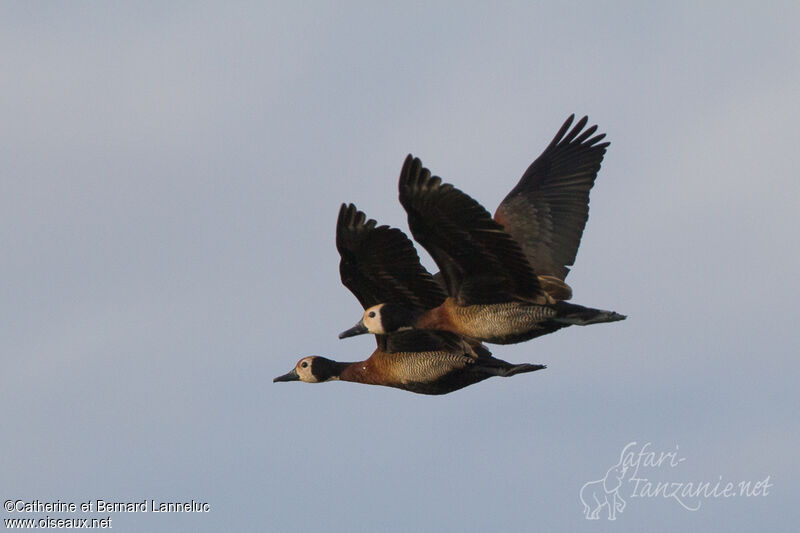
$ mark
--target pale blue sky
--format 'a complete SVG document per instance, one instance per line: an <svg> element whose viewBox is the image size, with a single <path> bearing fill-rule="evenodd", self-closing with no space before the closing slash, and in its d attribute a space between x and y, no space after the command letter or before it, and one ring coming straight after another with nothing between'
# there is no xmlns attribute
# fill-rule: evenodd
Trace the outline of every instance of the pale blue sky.
<svg viewBox="0 0 800 533"><path fill-rule="evenodd" d="M4 410L0 489L2 500L208 501L209 514L114 514L115 531L559 531L794 530L798 522L798 340L798 123L800 119L800 9L794 1L741 7L725 3L450 3L379 5L372 3L56 3L3 2L0 6L0 244L4 252L0 267L0 399ZM375 346L372 338L336 339L361 314L357 301L340 283L333 231L340 202L351 202L382 223L407 228L395 181L407 152L493 210L570 113L589 116L612 141L591 198L590 218L570 281L577 303L628 313L626 322L565 330L524 344L492 347L496 357L548 365L547 371L485 382L441 398L351 384L272 384L303 355L320 354L344 361L365 358ZM668 452L678 446L685 462L650 472L653 479L672 482L756 481L772 476L767 497L705 500L695 513L663 499L633 499L629 480L621 491L628 504L614 523L585 521L578 493L584 483L603 477L631 440ZM41 514L5 513L2 517L41 518Z"/></svg>

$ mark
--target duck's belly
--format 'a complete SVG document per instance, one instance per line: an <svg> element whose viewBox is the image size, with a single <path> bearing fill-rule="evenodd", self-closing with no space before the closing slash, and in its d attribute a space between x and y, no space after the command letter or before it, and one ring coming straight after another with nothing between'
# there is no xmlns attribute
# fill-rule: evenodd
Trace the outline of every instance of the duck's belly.
<svg viewBox="0 0 800 533"><path fill-rule="evenodd" d="M558 313L550 306L511 302L509 303L466 306L453 306L450 310L450 320L459 333L488 342L502 344L520 342L560 328L550 321Z"/></svg>
<svg viewBox="0 0 800 533"><path fill-rule="evenodd" d="M456 370L462 370L474 361L469 355L445 352L413 352L411 353L398 353L388 354L380 360L381 373L386 376L387 380L393 384L415 382L433 382Z"/></svg>
<svg viewBox="0 0 800 533"><path fill-rule="evenodd" d="M446 352L415 352L387 354L377 363L380 367L384 379L380 384L399 388L417 393L435 395L448 393L488 378L492 374L473 371L474 359L468 355Z"/></svg>

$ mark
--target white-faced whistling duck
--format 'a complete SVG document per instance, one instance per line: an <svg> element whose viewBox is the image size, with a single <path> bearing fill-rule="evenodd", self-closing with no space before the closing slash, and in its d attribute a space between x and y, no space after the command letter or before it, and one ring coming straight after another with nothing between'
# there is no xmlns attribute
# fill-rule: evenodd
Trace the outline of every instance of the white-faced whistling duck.
<svg viewBox="0 0 800 533"><path fill-rule="evenodd" d="M310 356L300 359L294 369L273 381L301 381L311 383L338 380L394 387L421 394L445 394L494 376L508 376L543 369L543 365L509 363L493 357L487 348L480 343L449 332L408 329L384 335L376 335L377 348L366 361L348 363L335 361L319 356ZM385 301L396 302L411 313L439 306L446 298L443 289L422 266L412 243L401 230L377 225L352 205L342 205L338 217L336 241L341 258L340 271L342 282L366 308Z"/></svg>
<svg viewBox="0 0 800 533"><path fill-rule="evenodd" d="M568 132L574 116L570 116L544 151L530 166L500 205L493 217L475 200L429 172L418 159L408 155L402 169L399 182L400 202L406 210L411 234L430 254L441 270L440 276L449 296L440 305L426 309L409 309L400 302L389 299L367 309L356 326L340 334L340 338L366 333L384 334L408 327L448 331L485 342L504 344L521 342L573 325L584 325L622 320L627 317L615 312L589 308L565 302L572 297L572 289L563 281L574 261L588 215L589 194L609 142L600 143L605 134L595 135L596 125L583 130L587 122L586 116Z"/></svg>

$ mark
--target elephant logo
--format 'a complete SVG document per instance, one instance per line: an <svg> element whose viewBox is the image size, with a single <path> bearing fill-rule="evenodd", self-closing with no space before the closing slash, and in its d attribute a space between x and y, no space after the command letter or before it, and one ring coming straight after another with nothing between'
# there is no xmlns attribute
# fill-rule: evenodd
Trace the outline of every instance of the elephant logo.
<svg viewBox="0 0 800 533"><path fill-rule="evenodd" d="M602 479L585 483L582 487L579 495L584 507L583 511L587 520L597 520L603 507L607 507L608 520L616 520L616 513L624 510L626 503L618 493L628 468L621 457L619 463L611 467Z"/></svg>

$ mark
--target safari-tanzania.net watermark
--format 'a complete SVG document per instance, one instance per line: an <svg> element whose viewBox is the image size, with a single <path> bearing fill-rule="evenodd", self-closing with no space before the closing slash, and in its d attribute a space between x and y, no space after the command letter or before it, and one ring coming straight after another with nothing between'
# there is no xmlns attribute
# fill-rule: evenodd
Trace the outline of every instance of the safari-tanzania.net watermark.
<svg viewBox="0 0 800 533"><path fill-rule="evenodd" d="M590 520L599 519L601 512L606 511L608 520L615 520L618 513L622 513L630 499L643 498L671 500L687 511L697 511L701 507L703 499L750 497L766 497L773 486L769 475L758 481L725 481L721 475L715 481L677 481L677 474L673 475L673 470L687 459L680 456L677 445L670 451L653 451L651 441L639 446L634 440L623 448L618 460L601 479L585 483L581 488L579 494L585 517ZM665 472L669 475L665 481Z"/></svg>

